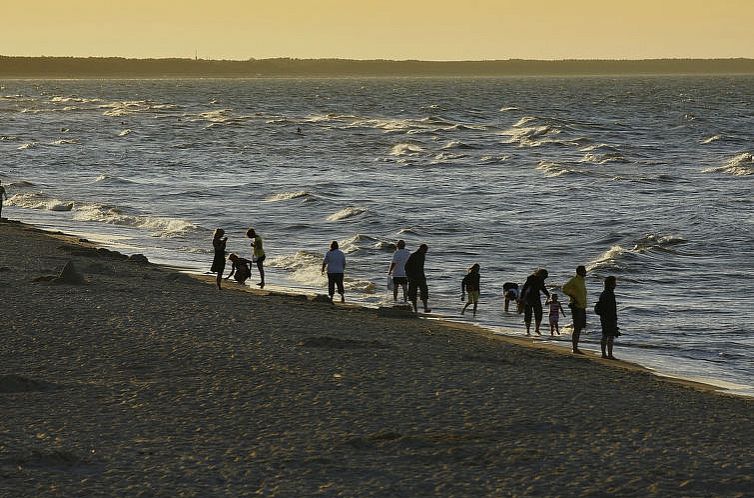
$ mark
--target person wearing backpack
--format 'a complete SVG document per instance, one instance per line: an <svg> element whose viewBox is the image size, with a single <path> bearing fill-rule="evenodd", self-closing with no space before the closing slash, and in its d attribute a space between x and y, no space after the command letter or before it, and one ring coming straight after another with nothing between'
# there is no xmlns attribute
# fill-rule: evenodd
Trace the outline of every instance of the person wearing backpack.
<svg viewBox="0 0 754 498"><path fill-rule="evenodd" d="M600 316L602 331L601 346L602 358L611 359L616 359L613 355L613 348L614 338L620 335L619 329L617 323L617 306L615 298L614 290L616 286L616 277L612 276L608 276L605 280L604 285L604 290L594 308L595 313Z"/></svg>

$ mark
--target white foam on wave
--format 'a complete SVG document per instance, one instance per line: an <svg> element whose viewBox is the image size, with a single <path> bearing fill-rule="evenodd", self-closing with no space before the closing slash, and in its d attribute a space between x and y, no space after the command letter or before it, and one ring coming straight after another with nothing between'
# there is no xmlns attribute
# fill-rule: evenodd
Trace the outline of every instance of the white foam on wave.
<svg viewBox="0 0 754 498"><path fill-rule="evenodd" d="M19 137L10 135L0 135L0 141L19 141Z"/></svg>
<svg viewBox="0 0 754 498"><path fill-rule="evenodd" d="M31 182L23 180L19 180L19 181L10 182L7 187L20 188L30 188L35 186L35 184Z"/></svg>
<svg viewBox="0 0 754 498"><path fill-rule="evenodd" d="M591 262L586 265L587 271L591 271L601 269L614 269L619 265L617 260L630 251L619 245L614 245Z"/></svg>
<svg viewBox="0 0 754 498"><path fill-rule="evenodd" d="M122 184L126 185L131 184L135 184L136 182L123 178L117 176L113 176L105 174L102 174L95 178L95 183L116 184Z"/></svg>
<svg viewBox="0 0 754 498"><path fill-rule="evenodd" d="M124 137L132 133L132 130L130 129L125 129L121 131L118 134L119 137Z"/></svg>
<svg viewBox="0 0 754 498"><path fill-rule="evenodd" d="M474 149L475 147L458 140L455 140L448 142L440 148L445 150L449 149L464 149L462 150L470 149Z"/></svg>
<svg viewBox="0 0 754 498"><path fill-rule="evenodd" d="M718 134L711 136L701 141L701 144L709 144L718 141L722 139L722 136Z"/></svg>
<svg viewBox="0 0 754 498"><path fill-rule="evenodd" d="M339 221L355 217L367 212L367 208L357 207L347 207L337 212L332 214L325 219L328 221Z"/></svg>
<svg viewBox="0 0 754 498"><path fill-rule="evenodd" d="M365 250L380 251L394 251L396 246L394 242L385 240L362 234L357 234L349 238L340 241L340 249L346 253L352 253Z"/></svg>
<svg viewBox="0 0 754 498"><path fill-rule="evenodd" d="M596 153L588 152L582 157L581 162L587 162L602 165L610 163L624 163L628 162L626 158L619 152Z"/></svg>
<svg viewBox="0 0 754 498"><path fill-rule="evenodd" d="M409 143L399 143L391 148L390 155L395 156L417 155L425 151L421 146L415 144Z"/></svg>
<svg viewBox="0 0 754 498"><path fill-rule="evenodd" d="M91 103L102 102L102 99L96 98L84 98L72 96L65 97L61 96L55 96L50 99L50 102L59 103L67 103L71 102L82 103Z"/></svg>
<svg viewBox="0 0 754 498"><path fill-rule="evenodd" d="M521 118L512 126L515 128L519 128L523 127L529 123L536 120L537 118L533 116L525 116Z"/></svg>
<svg viewBox="0 0 754 498"><path fill-rule="evenodd" d="M134 113L143 112L149 109L148 101L140 100L133 100L129 101L120 101L99 105L98 108L103 109L109 109L103 112L103 116L116 117L120 117L129 115Z"/></svg>
<svg viewBox="0 0 754 498"><path fill-rule="evenodd" d="M554 162L544 161L540 161L536 169L544 172L546 177L558 177L574 173L575 172L567 168Z"/></svg>
<svg viewBox="0 0 754 498"><path fill-rule="evenodd" d="M736 176L748 176L754 174L754 154L746 152L737 155L729 160L724 165L703 170L704 173L725 173Z"/></svg>
<svg viewBox="0 0 754 498"><path fill-rule="evenodd" d="M610 270L617 271L625 268L623 261L629 257L638 257L643 254L654 252L669 253L674 253L671 247L688 242L683 237L672 235L645 234L636 241L631 249L627 249L620 245L614 245L586 266L588 271L597 270Z"/></svg>
<svg viewBox="0 0 754 498"><path fill-rule="evenodd" d="M122 226L128 226L150 231L152 235L162 237L170 237L182 235L190 232L199 230L201 228L186 220L166 217L142 215L130 215L117 208L93 203L85 203L54 198L42 192L27 192L16 194L8 199L8 205L29 209L53 211L72 211L74 220L98 222Z"/></svg>
<svg viewBox="0 0 754 498"><path fill-rule="evenodd" d="M266 263L269 266L286 270L289 272L289 276L294 280L305 285L319 287L326 285L327 281L327 277L321 274L321 267L324 254L308 251L298 251L293 254L274 257L269 259Z"/></svg>
<svg viewBox="0 0 754 498"><path fill-rule="evenodd" d="M17 150L26 150L35 148L37 143L35 142L27 142L17 147Z"/></svg>
<svg viewBox="0 0 754 498"><path fill-rule="evenodd" d="M510 156L504 155L498 156L486 155L480 158L480 162L483 164L497 164L502 163L508 160Z"/></svg>
<svg viewBox="0 0 754 498"><path fill-rule="evenodd" d="M530 117L523 118L512 127L499 133L510 138L503 143L517 144L521 147L538 147L545 144L552 143L564 143L563 141L551 138L550 135L558 135L563 131L558 128L549 125L527 126L521 126L536 118Z"/></svg>
<svg viewBox="0 0 754 498"><path fill-rule="evenodd" d="M63 145L78 144L79 142L78 140L74 139L61 139L53 141L49 144L52 145Z"/></svg>
<svg viewBox="0 0 754 498"><path fill-rule="evenodd" d="M276 202L290 200L294 199L307 198L311 197L310 193L306 191L293 191L289 192L283 192L271 195L265 198L263 202Z"/></svg>
<svg viewBox="0 0 754 498"><path fill-rule="evenodd" d="M69 211L73 209L74 203L71 201L66 201L51 197L41 192L26 192L16 194L10 197L7 201L8 205L29 209L56 211Z"/></svg>
<svg viewBox="0 0 754 498"><path fill-rule="evenodd" d="M499 112L508 112L520 110L516 107L512 106L506 106L499 109Z"/></svg>

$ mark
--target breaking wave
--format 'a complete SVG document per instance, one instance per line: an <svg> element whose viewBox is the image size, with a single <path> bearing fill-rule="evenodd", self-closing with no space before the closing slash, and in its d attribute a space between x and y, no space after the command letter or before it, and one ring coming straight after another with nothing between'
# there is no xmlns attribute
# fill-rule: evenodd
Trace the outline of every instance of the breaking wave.
<svg viewBox="0 0 754 498"><path fill-rule="evenodd" d="M367 212L367 208L353 207L347 207L327 217L327 221L339 221L355 217Z"/></svg>
<svg viewBox="0 0 754 498"><path fill-rule="evenodd" d="M296 199L308 199L314 197L309 192L305 191L294 191L290 192L284 192L271 195L265 198L264 202L276 202L289 200Z"/></svg>
<svg viewBox="0 0 754 498"><path fill-rule="evenodd" d="M421 146L413 144L407 143L401 143L392 147L390 155L395 156L400 156L413 155L418 154L424 152L424 150Z"/></svg>
<svg viewBox="0 0 754 498"><path fill-rule="evenodd" d="M652 252L674 253L672 247L680 244L687 243L686 239L677 236L665 235L647 234L636 241L631 249L628 249L623 246L617 244L613 246L587 265L587 271L598 270L605 270L618 272L627 270L631 261L636 261L641 255Z"/></svg>
<svg viewBox="0 0 754 498"><path fill-rule="evenodd" d="M748 176L754 174L754 155L747 152L746 153L742 153L734 157L721 166L703 170L704 173L725 173L736 176Z"/></svg>

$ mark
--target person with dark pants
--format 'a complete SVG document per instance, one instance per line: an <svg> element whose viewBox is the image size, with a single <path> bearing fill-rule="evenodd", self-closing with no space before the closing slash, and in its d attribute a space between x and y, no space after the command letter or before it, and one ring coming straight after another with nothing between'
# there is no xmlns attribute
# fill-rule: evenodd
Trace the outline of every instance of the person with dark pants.
<svg viewBox="0 0 754 498"><path fill-rule="evenodd" d="M543 310L540 297L540 293L544 293L547 298L551 297L545 286L544 282L549 273L544 269L540 269L528 277L521 290L521 299L524 305L524 316L526 328L526 335L530 336L530 328L533 314L535 321L535 333L541 336L540 327L543 315Z"/></svg>
<svg viewBox="0 0 754 498"><path fill-rule="evenodd" d="M344 303L344 273L346 266L346 259L345 255L339 248L338 241L331 241L330 249L325 256L322 265L322 274L327 270L328 284L328 293L331 301L334 295L336 286L337 286L337 291L340 295L340 301Z"/></svg>
<svg viewBox="0 0 754 498"><path fill-rule="evenodd" d="M210 272L217 273L216 284L219 290L221 289L221 284L225 266L225 252L227 241L227 237L224 237L225 233L222 228L217 228L213 234L213 239L214 257Z"/></svg>
<svg viewBox="0 0 754 498"><path fill-rule="evenodd" d="M424 313L429 313L432 311L428 307L428 289L424 270L425 256L429 247L425 244L421 244L417 250L410 255L405 265L405 271L409 282L408 289L408 297L413 307L415 312L418 312L417 301L417 293L423 304Z"/></svg>
<svg viewBox="0 0 754 498"><path fill-rule="evenodd" d="M585 328L586 324L587 293L585 283L586 269L582 264L576 268L576 275L567 281L562 288L563 292L570 297L569 306L571 310L573 323L572 344L572 352L575 354L581 354L578 345L581 331Z"/></svg>
<svg viewBox="0 0 754 498"><path fill-rule="evenodd" d="M601 346L602 358L611 359L616 359L613 355L613 346L614 338L620 335L619 329L617 323L617 306L615 298L614 290L616 286L616 277L612 276L608 276L605 280L604 285L604 291L602 292L594 310L600 317L602 331Z"/></svg>
<svg viewBox="0 0 754 498"><path fill-rule="evenodd" d="M256 263L260 276L260 281L257 285L264 289L265 283L265 276L263 263L266 257L263 247L263 238L256 233L254 228L250 228L247 232L247 237L251 239L252 255L252 260Z"/></svg>
<svg viewBox="0 0 754 498"><path fill-rule="evenodd" d="M2 213L3 201L8 199L7 194L5 189L2 185L2 181L0 181L0 219L2 219Z"/></svg>

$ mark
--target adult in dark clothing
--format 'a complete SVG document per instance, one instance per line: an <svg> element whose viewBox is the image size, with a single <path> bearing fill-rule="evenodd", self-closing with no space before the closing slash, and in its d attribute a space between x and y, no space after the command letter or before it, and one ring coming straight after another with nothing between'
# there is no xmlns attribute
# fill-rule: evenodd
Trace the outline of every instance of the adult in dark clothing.
<svg viewBox="0 0 754 498"><path fill-rule="evenodd" d="M620 335L619 329L617 323L617 306L615 298L614 290L616 286L616 277L609 276L605 279L604 290L595 306L594 310L600 317L602 332L601 344L602 358L615 359L612 353L614 338Z"/></svg>
<svg viewBox="0 0 754 498"><path fill-rule="evenodd" d="M432 312L428 307L428 289L424 272L425 256L429 247L425 244L421 244L417 250L410 255L405 265L405 270L408 281L408 297L413 306L415 312L418 312L417 303L417 291L422 302L425 314Z"/></svg>
<svg viewBox="0 0 754 498"><path fill-rule="evenodd" d="M251 277L251 266L252 262L233 253L231 253L228 258L232 264L232 270L225 278L226 280L232 277L240 284L244 284L247 279Z"/></svg>
<svg viewBox="0 0 754 498"><path fill-rule="evenodd" d="M527 336L531 335L530 330L532 315L535 317L535 334L540 335L540 326L543 315L543 310L540 297L540 293L544 293L547 298L551 297L545 286L544 282L548 275L547 271L543 269L539 269L527 278L521 290L521 299L524 305L524 316Z"/></svg>
<svg viewBox="0 0 754 498"><path fill-rule="evenodd" d="M227 237L224 237L225 232L222 228L218 228L214 231L213 238L214 257L210 272L217 273L216 282L218 289L221 289L221 282L225 267L225 252L227 241Z"/></svg>

